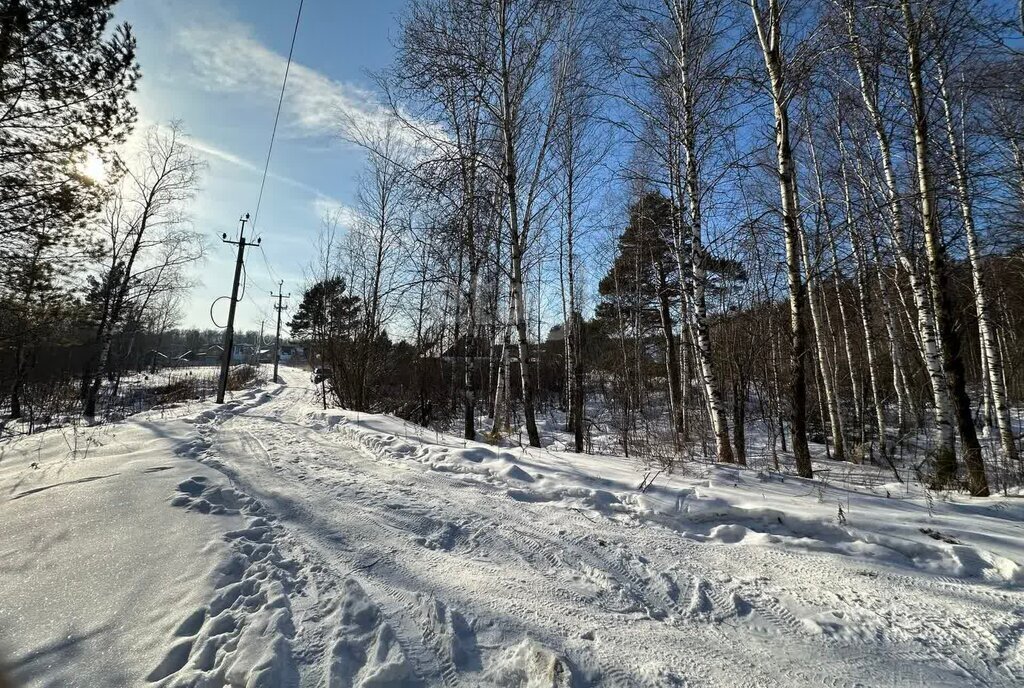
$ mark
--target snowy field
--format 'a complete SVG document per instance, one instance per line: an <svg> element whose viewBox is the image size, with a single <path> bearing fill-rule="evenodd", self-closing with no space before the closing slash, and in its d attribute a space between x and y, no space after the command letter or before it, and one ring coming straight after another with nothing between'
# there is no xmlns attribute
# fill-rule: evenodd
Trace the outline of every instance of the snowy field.
<svg viewBox="0 0 1024 688"><path fill-rule="evenodd" d="M1024 499L1017 497L927 499L896 484L861 488L834 478L826 484L753 471L697 466L658 479L644 495L635 490L644 473L624 458L490 447L424 431L394 418L318 409L304 371L284 368L284 384L238 393L223 407L205 402L137 414L126 421L89 428L57 429L0 442L0 655L17 686L524 686L1024 686Z"/></svg>

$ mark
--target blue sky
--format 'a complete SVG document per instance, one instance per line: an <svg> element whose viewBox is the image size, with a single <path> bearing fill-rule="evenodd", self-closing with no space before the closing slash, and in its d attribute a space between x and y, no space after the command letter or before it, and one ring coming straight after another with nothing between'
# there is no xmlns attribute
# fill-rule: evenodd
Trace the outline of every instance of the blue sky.
<svg viewBox="0 0 1024 688"><path fill-rule="evenodd" d="M201 283L186 297L183 326L210 327L210 303L219 296L229 294L235 247L219 242L220 233L235 234L241 214L254 213L298 0L124 0L115 7L116 19L129 22L136 33L143 76L134 100L139 110L141 127L180 119L209 166L191 212L195 228L211 238L208 259L196 272ZM237 310L236 329L259 329L261 320L272 316L269 292L283 278L285 292L301 295L304 267L312 257L314 240L325 208L350 207L355 198L355 178L362 160L359 151L337 139L339 110L373 116L374 88L370 74L388 66L404 0L305 0L289 82L256 230L263 243L263 253L253 249L247 256L247 293ZM224 299L214 312L223 323L228 305Z"/></svg>

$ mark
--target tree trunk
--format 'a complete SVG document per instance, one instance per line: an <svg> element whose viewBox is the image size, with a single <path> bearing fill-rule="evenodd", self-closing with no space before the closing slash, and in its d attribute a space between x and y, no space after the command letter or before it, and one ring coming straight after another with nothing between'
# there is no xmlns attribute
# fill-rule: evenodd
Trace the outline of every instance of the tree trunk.
<svg viewBox="0 0 1024 688"><path fill-rule="evenodd" d="M501 58L501 124L503 143L505 182L509 214L511 261L512 274L511 279L512 298L515 307L524 413L530 445L540 448L540 439L535 417L534 385L531 365L523 280L524 231L520 223L519 213L518 164L514 115L512 109L511 78L508 49L507 20L508 7L504 2L498 10L498 27Z"/></svg>
<svg viewBox="0 0 1024 688"><path fill-rule="evenodd" d="M807 270L807 285L809 308L811 315L819 375L824 393L824 405L837 461L846 461L846 456L842 422L836 397L832 368L829 363L827 350L825 346L821 313L822 308L821 294L818 288L818 281L810 259L806 234L802 222L800 222L801 234L800 241L802 249L803 261Z"/></svg>
<svg viewBox="0 0 1024 688"><path fill-rule="evenodd" d="M480 264L476 252L474 232L475 228L472 218L473 208L467 210L466 229L466 237L469 265L469 281L467 297L467 326L464 362L464 439L475 440L476 436L475 425L476 403L475 374L475 364L478 338L477 327L477 301L478 279Z"/></svg>
<svg viewBox="0 0 1024 688"><path fill-rule="evenodd" d="M475 381L475 362L477 350L476 294L477 286L478 266L471 256L471 266L469 292L467 300L468 324L464 363L464 437L468 440L475 440L475 402L476 398Z"/></svg>
<svg viewBox="0 0 1024 688"><path fill-rule="evenodd" d="M910 107L913 120L914 146L920 207L924 232L930 292L935 306L935 317L942 350L942 359L950 395L954 403L957 424L964 451L964 458L968 473L968 488L974 496L988 496L989 492L980 443L977 437L966 388L965 372L961 352L959 335L954 331L952 307L944 247L934 202L928 147L928 123L918 41L918 33L908 0L902 0L901 4L905 27L908 56L908 70L907 75L911 97ZM937 472L936 478L940 485L947 485L955 476L943 465L943 473Z"/></svg>
<svg viewBox="0 0 1024 688"><path fill-rule="evenodd" d="M833 224L817 154L812 127L808 130L808 139L818 197L824 226L828 234L835 297L840 316L840 322L845 348L845 355L853 399L855 416L858 426L863 427L860 387L854 368L854 359L851 346L850 327L840 285L840 266ZM832 371L834 392L838 399L838 363L839 355L836 336L826 306L825 313L833 343L832 351L834 366ZM837 442L837 455L841 460L845 454L845 445L842 449ZM841 424L842 417L837 405L836 412ZM840 428L840 438L844 437L844 429ZM822 301L826 299L824 289L822 289Z"/></svg>
<svg viewBox="0 0 1024 688"><path fill-rule="evenodd" d="M675 4L673 11L678 46L677 69L680 88L680 109L681 125L679 135L684 171L681 175L674 161L671 172L676 188L685 183L685 189L677 188L680 206L675 239L680 281L686 285L683 290L694 338L696 363L700 371L710 420L715 439L717 461L733 464L735 458L730 441L725 407L712 356L705 293L705 269L706 251L703 244L703 224L701 179L698 162L697 125L694 107L692 64L690 49L693 29L687 12ZM681 215L684 204L689 213L688 231ZM682 415L681 409L677 418L677 425L681 425Z"/></svg>
<svg viewBox="0 0 1024 688"><path fill-rule="evenodd" d="M757 0L751 0L751 7L771 86L776 128L777 171L779 178L783 225L785 238L790 314L790 409L791 441L798 474L806 478L814 477L807 440L805 363L808 353L804 316L806 304L806 290L801 270L798 195L796 173L789 133L788 98L784 85L783 60L781 52L781 11L778 0L768 0L768 24L766 28Z"/></svg>
<svg viewBox="0 0 1024 688"><path fill-rule="evenodd" d="M877 103L877 95L871 88L856 32L852 7L848 6L846 12L849 36L860 83L861 96L872 122L882 162L889 219L890 238L900 260L908 274L918 311L919 344L928 374L934 407L934 422L938 438L936 470L947 478L956 473L955 435L951 421L952 413L947 392L943 367L932 318L928 292L918 274L904 246L900 197L893 168L891 148L887 131Z"/></svg>
<svg viewBox="0 0 1024 688"><path fill-rule="evenodd" d="M580 320L577 316L575 265L575 217L573 205L573 184L571 180L568 186L567 219L567 261L568 313L564 329L566 352L569 419L570 430L574 437L574 448L577 453L584 452L584 405L583 370L581 344Z"/></svg>
<svg viewBox="0 0 1024 688"><path fill-rule="evenodd" d="M679 357L681 393L680 406L680 430L683 442L687 444L690 440L690 423L689 405L691 386L691 379L690 366L692 346L691 345L690 328L684 316L681 320L680 335L680 353ZM688 307L685 303L681 306L685 309Z"/></svg>
<svg viewBox="0 0 1024 688"><path fill-rule="evenodd" d="M16 347L14 359L15 363L14 380L10 392L10 408L9 419L19 419L22 417L21 398L21 393L25 372L25 366L24 343L19 339Z"/></svg>
<svg viewBox="0 0 1024 688"><path fill-rule="evenodd" d="M510 356L512 346L510 332L511 323L514 317L515 307L510 294L509 310L506 322L503 327L503 338L495 388L492 434L496 435L509 429L509 399L510 369L511 365Z"/></svg>
<svg viewBox="0 0 1024 688"><path fill-rule="evenodd" d="M883 462L891 467L898 481L902 480L892 461L888 448L885 410L880 387L879 372L876 359L874 330L871 323L871 294L868 278L866 254L860 232L854 220L852 199L847 171L841 130L836 130L841 155L840 168L843 184L846 228L852 244L856 270L857 301L864 336L870 386L880 453ZM903 403L900 382L894 373L894 383L901 408Z"/></svg>
<svg viewBox="0 0 1024 688"><path fill-rule="evenodd" d="M874 273L877 280L882 309L883 319L889 344L889 353L893 369L893 383L897 396L897 432L902 435L907 426L906 412L912 409L910 388L904 362L900 331L894 310L894 306L890 291L888 279L883 273L876 236L871 237L875 269Z"/></svg>
<svg viewBox="0 0 1024 688"><path fill-rule="evenodd" d="M671 314L671 304L666 277L662 268L655 263L654 267L659 273L660 287L658 296L659 300L659 314L666 351L665 361L668 384L670 415L674 429L678 432L680 384L677 356L677 344L675 336L675 323Z"/></svg>
<svg viewBox="0 0 1024 688"><path fill-rule="evenodd" d="M971 265L982 357L987 421L994 415L999 429L1001 444L1007 459L1012 463L1017 461L1018 457L1006 395L1002 380L1002 363L995 335L995 330L981 258L979 244L974 220L966 156L966 151L962 151L957 141L950 100L946 85L945 70L940 67L939 72L940 93L944 112L951 155L967 241L969 261ZM989 409L989 398L992 403Z"/></svg>
<svg viewBox="0 0 1024 688"><path fill-rule="evenodd" d="M733 381L733 428L734 456L737 463L742 466L747 466L746 454L745 433L746 404L748 387L746 378L737 370L737 376Z"/></svg>

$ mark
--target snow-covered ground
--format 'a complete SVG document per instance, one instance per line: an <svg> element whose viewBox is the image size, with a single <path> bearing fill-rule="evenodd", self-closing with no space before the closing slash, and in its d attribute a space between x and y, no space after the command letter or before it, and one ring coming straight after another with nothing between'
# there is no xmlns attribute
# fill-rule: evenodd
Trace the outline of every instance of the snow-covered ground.
<svg viewBox="0 0 1024 688"><path fill-rule="evenodd" d="M428 432L391 417L319 410L303 370L284 369L286 383L240 393L224 406L202 403L138 414L128 421L84 429L53 430L0 443L0 653L18 686L519 686L834 685L905 686L1022 685L1024 679L1024 499L1015 497L928 499L892 484L863 489L836 478L824 483L719 467L693 467L659 479L643 495L635 489L644 473L624 458L490 447Z"/></svg>

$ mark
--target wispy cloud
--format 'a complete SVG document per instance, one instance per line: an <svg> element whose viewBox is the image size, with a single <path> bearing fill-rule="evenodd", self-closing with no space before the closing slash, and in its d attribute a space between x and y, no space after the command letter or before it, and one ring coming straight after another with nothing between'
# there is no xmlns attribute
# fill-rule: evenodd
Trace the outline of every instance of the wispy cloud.
<svg viewBox="0 0 1024 688"><path fill-rule="evenodd" d="M199 82L206 90L248 94L275 104L278 97L286 66L286 58L260 43L244 24L234 23L214 29L196 26L184 29L179 33L179 43L189 57ZM340 82L306 66L293 62L289 74L287 90L282 112L284 125L302 135L337 135L341 133L341 122L350 121L366 131L384 126L390 116L372 93L357 86Z"/></svg>
<svg viewBox="0 0 1024 688"><path fill-rule="evenodd" d="M361 220L361 215L357 210L331 197L321 194L314 199L313 206L314 213L326 221L335 222L343 229L353 229Z"/></svg>
<svg viewBox="0 0 1024 688"><path fill-rule="evenodd" d="M261 173L261 169L253 163L241 157L219 148L202 140L190 136L187 140L187 145L197 152L207 157L216 159L252 172Z"/></svg>
<svg viewBox="0 0 1024 688"><path fill-rule="evenodd" d="M189 137L186 142L192 149L205 156L237 167L257 175L262 175L263 168L252 162L203 140L193 137ZM318 196L322 195L318 189L310 185L292 178L269 171L268 177L309 193Z"/></svg>

